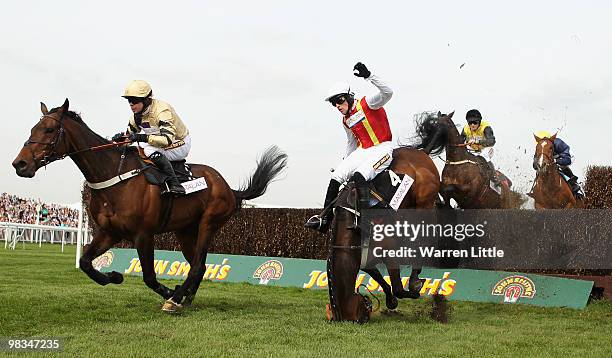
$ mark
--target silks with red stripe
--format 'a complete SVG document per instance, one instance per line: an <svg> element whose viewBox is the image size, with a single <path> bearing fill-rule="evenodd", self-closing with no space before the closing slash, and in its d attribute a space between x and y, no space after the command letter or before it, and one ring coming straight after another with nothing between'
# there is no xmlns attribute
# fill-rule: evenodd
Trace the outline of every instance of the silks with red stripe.
<svg viewBox="0 0 612 358"><path fill-rule="evenodd" d="M343 118L343 124L350 129L358 141L360 147L365 149L387 141L391 141L392 136L386 113L384 108L372 109L368 106L364 96L362 99L358 100L356 106L351 110L349 118Z"/></svg>

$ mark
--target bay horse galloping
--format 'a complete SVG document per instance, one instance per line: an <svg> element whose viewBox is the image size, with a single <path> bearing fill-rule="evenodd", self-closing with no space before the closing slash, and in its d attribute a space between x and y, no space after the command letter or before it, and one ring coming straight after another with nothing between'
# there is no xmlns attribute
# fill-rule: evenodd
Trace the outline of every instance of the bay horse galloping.
<svg viewBox="0 0 612 358"><path fill-rule="evenodd" d="M510 208L510 197L509 180L504 177L499 193L491 187L490 180L486 174L484 158L469 153L452 119L454 112L447 115L438 112L437 116L426 112L421 118L417 130L418 135L423 139L419 147L424 149L427 153L438 154L445 150L446 154L446 164L442 172L440 193L446 208L450 208L450 200L454 199L461 209L479 209Z"/></svg>
<svg viewBox="0 0 612 358"><path fill-rule="evenodd" d="M20 177L33 177L39 168L67 156L73 160L89 183L100 183L116 177L120 174L141 173L103 189L92 189L88 205L90 217L100 228L80 259L80 268L92 279L100 285L121 284L124 278L120 272L101 273L92 266L93 260L123 239L133 242L140 259L145 284L166 300L162 310L172 312L181 307L181 303L190 304L198 289L203 277L208 248L217 230L240 208L243 201L263 195L268 185L286 166L287 156L275 147L269 148L262 156L246 187L241 190L232 190L220 174L214 169L205 165L191 164L191 170L194 177L203 177L207 185L206 189L184 196L174 197L160 196L160 186L149 184L143 172L138 152L131 147L117 148L117 144L109 141L93 132L75 112L69 111L69 103L67 99L62 106L49 111L41 102L42 117L32 129L30 136L12 164ZM181 246L182 251L191 268L185 281L175 290L170 289L157 281L154 269L154 235L163 232L174 232Z"/></svg>
<svg viewBox="0 0 612 358"><path fill-rule="evenodd" d="M537 143L534 157L533 166L536 171L536 176L534 186L532 192L528 195L535 199L535 209L562 209L582 207L582 200L577 201L569 185L562 177L558 170L554 157L554 142L556 138L556 134L548 138L540 138L534 134L534 137Z"/></svg>
<svg viewBox="0 0 612 358"><path fill-rule="evenodd" d="M371 311L371 301L355 291L356 279L360 268L361 258L361 233L359 228L354 228L355 214L354 210L349 207L345 206L350 195L354 195L354 183L350 182L339 195L335 209L336 214L327 264L330 303L327 307L327 319L335 321L352 321L360 323L368 322ZM398 208L434 209L440 186L438 171L432 160L424 151L408 147L402 147L394 150L393 160L388 170L408 175L415 180ZM399 266L391 258L382 262L386 265L391 281L391 285L385 281L378 268L362 269L380 284L386 296L386 303L388 308L392 309L397 307L397 298L417 298L410 293L418 292L419 287L415 289L420 280L418 276L422 269L413 267L409 283L409 291L404 291L401 279Z"/></svg>

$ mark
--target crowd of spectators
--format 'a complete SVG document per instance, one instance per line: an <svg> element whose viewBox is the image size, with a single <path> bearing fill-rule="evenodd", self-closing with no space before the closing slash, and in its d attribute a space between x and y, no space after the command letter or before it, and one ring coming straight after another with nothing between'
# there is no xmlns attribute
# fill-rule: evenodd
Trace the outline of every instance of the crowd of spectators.
<svg viewBox="0 0 612 358"><path fill-rule="evenodd" d="M78 227L78 210L72 209L68 207L56 204L44 203L39 199L23 198L3 192L0 197L0 222L16 222L20 223L50 225L55 226Z"/></svg>

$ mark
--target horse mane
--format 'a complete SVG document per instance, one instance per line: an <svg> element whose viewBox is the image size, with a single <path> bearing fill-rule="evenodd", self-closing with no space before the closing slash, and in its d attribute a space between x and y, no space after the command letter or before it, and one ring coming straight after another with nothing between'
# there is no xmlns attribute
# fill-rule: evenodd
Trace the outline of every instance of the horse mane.
<svg viewBox="0 0 612 358"><path fill-rule="evenodd" d="M430 112L423 112L414 116L417 124L416 129L415 143L412 145L418 149L424 149L428 154L437 155L444 151L448 135L448 129L446 124L441 122L440 118L447 116L439 113L437 114Z"/></svg>
<svg viewBox="0 0 612 358"><path fill-rule="evenodd" d="M107 139L99 135L86 125L82 118L80 114L70 110L68 110L64 112L64 116L76 122L82 126L88 131L99 139L105 143L109 143L111 142ZM57 107L50 110L49 113L53 113L57 112L60 108L61 107Z"/></svg>

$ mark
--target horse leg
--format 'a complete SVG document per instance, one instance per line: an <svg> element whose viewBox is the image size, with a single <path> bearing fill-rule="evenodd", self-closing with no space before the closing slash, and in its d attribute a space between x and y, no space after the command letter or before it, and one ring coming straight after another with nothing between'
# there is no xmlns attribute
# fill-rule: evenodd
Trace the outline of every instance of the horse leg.
<svg viewBox="0 0 612 358"><path fill-rule="evenodd" d="M181 248L183 255L191 267L195 266L194 257L194 244L197 238L198 230L197 226L194 226L175 232L177 238L181 245ZM186 296L183 301L183 306L190 306L195 298L195 294L199 288L201 281L196 286L194 293Z"/></svg>
<svg viewBox="0 0 612 358"><path fill-rule="evenodd" d="M374 267L370 269L363 269L363 271L370 275L382 288L384 292L386 297L386 302L385 300L386 307L390 310L397 308L398 304L398 300L394 295L392 291L391 287L384 278L378 269Z"/></svg>
<svg viewBox="0 0 612 358"><path fill-rule="evenodd" d="M210 223L210 221L207 217L200 222L198 233L198 238L196 242L192 261L195 265L191 267L186 280L174 292L173 296L169 299L166 302L162 308L162 310L169 312L174 312L180 306L185 296L195 295L194 290L197 290L204 274L204 263L206 259L208 247L212 236L215 230Z"/></svg>
<svg viewBox="0 0 612 358"><path fill-rule="evenodd" d="M202 260L199 264L202 270L202 275L197 277L190 287L187 288L183 302L183 306L190 306L192 303L203 279L203 274L206 268L205 264L207 256L207 252L204 252L203 257L202 255ZM196 261L191 260L196 264Z"/></svg>
<svg viewBox="0 0 612 358"><path fill-rule="evenodd" d="M422 270L422 268L420 267L411 266L411 273L409 279L408 286L410 295L415 296L414 298L420 297L420 292L426 280L418 277Z"/></svg>
<svg viewBox="0 0 612 358"><path fill-rule="evenodd" d="M403 285L400 274L400 270L398 267L394 267L388 264L387 268L391 280L391 284L393 291L393 295L398 298L402 299L407 298L415 299L419 297L418 291L416 294L413 292L404 290Z"/></svg>
<svg viewBox="0 0 612 358"><path fill-rule="evenodd" d="M104 286L110 283L119 284L123 282L123 276L120 272L113 271L109 273L103 273L95 269L92 264L93 260L108 250L117 241L109 235L101 231L93 239L92 241L86 249L79 261L79 265L82 271L86 273L89 277L97 283Z"/></svg>
<svg viewBox="0 0 612 358"><path fill-rule="evenodd" d="M153 237L147 236L136 240L136 247L139 257L142 269L143 276L143 280L148 287L165 299L172 297L174 291L157 281L154 269L154 244Z"/></svg>

